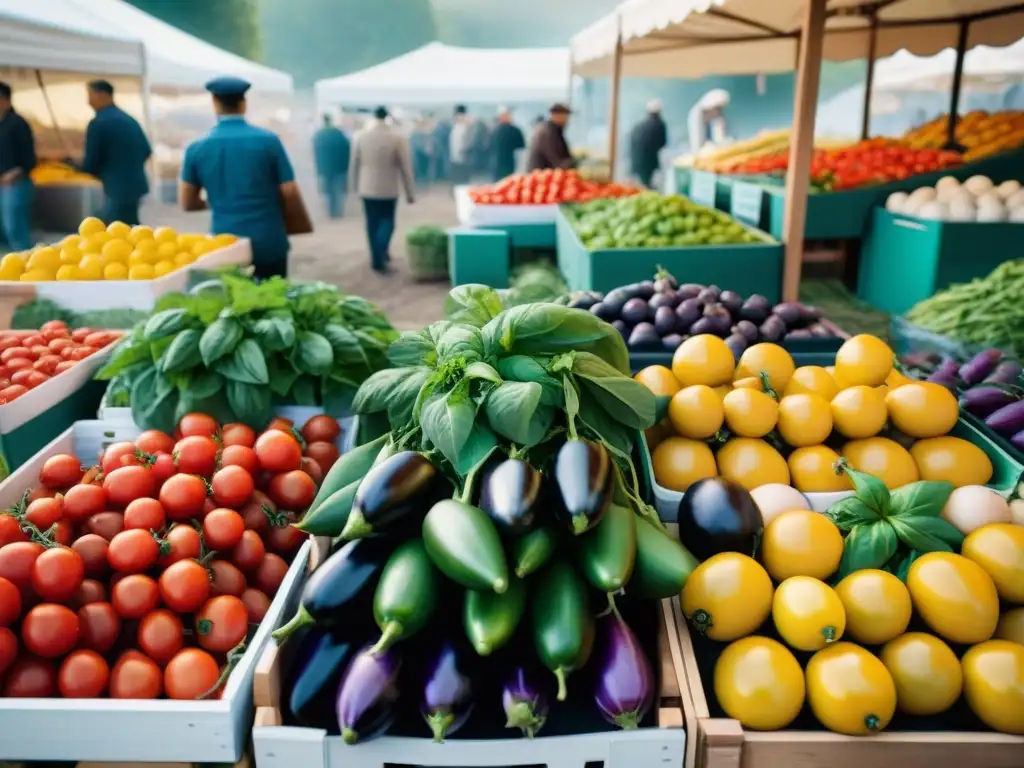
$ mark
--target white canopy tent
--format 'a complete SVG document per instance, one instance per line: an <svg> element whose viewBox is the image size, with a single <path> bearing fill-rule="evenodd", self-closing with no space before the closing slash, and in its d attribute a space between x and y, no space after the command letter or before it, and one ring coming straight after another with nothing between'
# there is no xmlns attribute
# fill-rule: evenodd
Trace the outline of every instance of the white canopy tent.
<svg viewBox="0 0 1024 768"><path fill-rule="evenodd" d="M337 106L372 106L380 104L396 104L412 106L458 103L489 104L567 99L570 87L569 50L563 48L484 49L448 46L438 42L433 42L403 55L366 69L339 77L318 81L315 86L317 104L320 109Z"/></svg>

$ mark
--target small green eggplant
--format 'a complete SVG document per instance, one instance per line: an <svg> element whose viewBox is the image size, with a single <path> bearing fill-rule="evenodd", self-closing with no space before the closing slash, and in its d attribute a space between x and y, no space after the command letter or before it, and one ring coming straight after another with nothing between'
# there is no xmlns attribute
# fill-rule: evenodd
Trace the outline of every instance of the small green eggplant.
<svg viewBox="0 0 1024 768"><path fill-rule="evenodd" d="M383 634L373 648L374 654L386 651L395 641L413 636L425 626L435 608L440 587L440 578L420 540L415 539L404 542L396 549L385 565L374 595L373 606L374 617Z"/></svg>
<svg viewBox="0 0 1024 768"><path fill-rule="evenodd" d="M638 597L660 599L678 596L689 575L698 565L697 559L684 547L649 521L640 516L636 516L636 558L633 572L626 589L629 595Z"/></svg>
<svg viewBox="0 0 1024 768"><path fill-rule="evenodd" d="M508 568L500 536L492 520L480 509L467 503L447 498L435 504L423 520L422 533L424 546L431 560L450 579L470 589L491 590L500 594L508 589Z"/></svg>
<svg viewBox="0 0 1024 768"><path fill-rule="evenodd" d="M592 586L605 593L615 593L624 588L632 575L636 556L636 516L632 509L612 503L597 526L579 538L578 559L583 573Z"/></svg>
<svg viewBox="0 0 1024 768"><path fill-rule="evenodd" d="M549 559L557 547L558 535L554 527L550 525L543 525L512 540L510 546L515 571L515 575L519 578L523 578L541 568Z"/></svg>
<svg viewBox="0 0 1024 768"><path fill-rule="evenodd" d="M564 701L567 696L567 675L585 666L593 648L595 624L589 609L587 587L568 562L556 559L541 574L531 597L531 616L534 643L538 656L545 666L553 672L558 682L557 700Z"/></svg>
<svg viewBox="0 0 1024 768"><path fill-rule="evenodd" d="M463 606L463 624L469 641L480 656L487 656L507 643L515 633L524 612L526 599L526 587L520 579L512 578L508 588L503 594L497 594L492 591L466 590Z"/></svg>

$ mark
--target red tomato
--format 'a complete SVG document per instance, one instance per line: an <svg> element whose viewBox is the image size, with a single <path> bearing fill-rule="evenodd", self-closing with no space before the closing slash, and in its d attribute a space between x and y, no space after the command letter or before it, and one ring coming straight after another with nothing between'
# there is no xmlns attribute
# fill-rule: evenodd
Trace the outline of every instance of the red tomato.
<svg viewBox="0 0 1024 768"><path fill-rule="evenodd" d="M236 508L242 506L250 497L254 490L254 482L251 474L242 467L232 465L223 467L214 474L211 481L212 497L218 504L227 507Z"/></svg>
<svg viewBox="0 0 1024 768"><path fill-rule="evenodd" d="M22 342L22 346L28 347L30 348L44 342L43 336L39 333L33 333L23 337Z"/></svg>
<svg viewBox="0 0 1024 768"><path fill-rule="evenodd" d="M70 338L58 337L51 340L46 344L51 353L55 354L59 357L62 351L67 348L72 348L75 343Z"/></svg>
<svg viewBox="0 0 1024 768"><path fill-rule="evenodd" d="M62 602L70 598L78 588L84 578L85 568L83 558L73 549L62 547L55 547L40 553L33 563L32 576L32 586L36 594L45 601Z"/></svg>
<svg viewBox="0 0 1024 768"><path fill-rule="evenodd" d="M109 473L120 467L125 466L122 461L123 457L135 457L137 449L134 443L126 441L113 443L104 450L101 460L101 468L104 473Z"/></svg>
<svg viewBox="0 0 1024 768"><path fill-rule="evenodd" d="M139 435L134 442L137 448L149 454L156 454L161 452L169 454L173 452L175 441L171 436L158 430L146 430Z"/></svg>
<svg viewBox="0 0 1024 768"><path fill-rule="evenodd" d="M69 454L57 454L46 459L39 474L39 480L48 488L55 490L69 488L77 483L82 479L84 472L80 461L76 456Z"/></svg>
<svg viewBox="0 0 1024 768"><path fill-rule="evenodd" d="M220 508L208 513L203 521L203 535L208 546L212 549L220 551L225 551L233 548L241 538L245 528L242 517L234 510Z"/></svg>
<svg viewBox="0 0 1024 768"><path fill-rule="evenodd" d="M173 520L180 520L198 516L203 508L203 504L207 497L207 486L202 478L192 474L176 474L165 481L159 492L159 501L162 505L168 517Z"/></svg>
<svg viewBox="0 0 1024 768"><path fill-rule="evenodd" d="M301 432L304 439L309 443L321 441L332 443L337 440L341 433L341 428L337 420L327 415L321 414L310 419L302 428Z"/></svg>
<svg viewBox="0 0 1024 768"><path fill-rule="evenodd" d="M268 425L265 431L278 430L290 433L294 425L293 421L284 417L275 416Z"/></svg>
<svg viewBox="0 0 1024 768"><path fill-rule="evenodd" d="M41 498L55 498L56 492L43 486L39 486L39 487L32 489L27 498L29 503Z"/></svg>
<svg viewBox="0 0 1024 768"><path fill-rule="evenodd" d="M332 442L314 441L307 444L304 454L317 462L324 471L329 470L339 457L340 453L335 444Z"/></svg>
<svg viewBox="0 0 1024 768"><path fill-rule="evenodd" d="M77 364L77 361L63 360L56 368L56 374L59 374L72 368Z"/></svg>
<svg viewBox="0 0 1024 768"><path fill-rule="evenodd" d="M217 461L218 445L212 438L196 435L183 437L176 445L174 451L178 467L181 473L198 475L202 477L209 477L215 470Z"/></svg>
<svg viewBox="0 0 1024 768"><path fill-rule="evenodd" d="M136 499L153 496L156 492L155 481L148 466L122 466L105 475L103 481L103 488L110 504L117 507L124 507Z"/></svg>
<svg viewBox="0 0 1024 768"><path fill-rule="evenodd" d="M103 348L113 340L110 333L101 331L97 331L90 334L83 339L83 345L99 349Z"/></svg>
<svg viewBox="0 0 1024 768"><path fill-rule="evenodd" d="M255 450L262 469L271 472L280 473L298 469L301 465L302 449L298 442L291 434L278 430L270 430L260 435L255 444Z"/></svg>
<svg viewBox="0 0 1024 768"><path fill-rule="evenodd" d="M78 618L75 612L65 606L51 603L43 603L30 609L22 621L21 636L26 649L31 653L42 658L56 658L62 656L74 648L78 641L80 628Z"/></svg>
<svg viewBox="0 0 1024 768"><path fill-rule="evenodd" d="M94 533L101 536L109 542L119 533L124 529L124 521L123 514L119 512L105 511L92 516L86 521L82 527L83 531L90 533Z"/></svg>
<svg viewBox="0 0 1024 768"><path fill-rule="evenodd" d="M254 432L251 428L244 424L238 423L230 423L223 426L221 433L221 443L226 448L230 446L238 446L251 447L254 445L256 437Z"/></svg>
<svg viewBox="0 0 1024 768"><path fill-rule="evenodd" d="M17 637L13 631L5 627L0 627L0 679L2 679L3 674L11 665L17 656L18 648L18 644Z"/></svg>
<svg viewBox="0 0 1024 768"><path fill-rule="evenodd" d="M149 531L157 531L164 527L166 519L163 507L158 500L149 498L139 498L129 503L124 512L124 522L125 530L138 529Z"/></svg>
<svg viewBox="0 0 1024 768"><path fill-rule="evenodd" d="M35 561L45 548L36 542L26 541L10 543L0 548L0 576L8 580L23 592L23 593L31 587L32 573Z"/></svg>
<svg viewBox="0 0 1024 768"><path fill-rule="evenodd" d="M173 612L165 609L159 609L148 614L140 621L137 634L137 641L142 651L155 661L162 666L167 664L182 647L184 643L183 632L183 624L180 618Z"/></svg>
<svg viewBox="0 0 1024 768"><path fill-rule="evenodd" d="M58 677L58 687L61 695L65 698L99 698L106 690L110 677L110 670L102 656L91 650L79 650L70 654L61 665Z"/></svg>
<svg viewBox="0 0 1024 768"><path fill-rule="evenodd" d="M117 534L110 543L108 553L108 562L115 571L122 573L141 573L147 570L155 564L160 554L160 546L152 533L147 530L137 529L123 531Z"/></svg>
<svg viewBox="0 0 1024 768"><path fill-rule="evenodd" d="M109 684L109 694L111 699L155 699L160 696L163 688L163 676L161 670L154 661L145 655L136 651L128 651L120 657L111 672Z"/></svg>
<svg viewBox="0 0 1024 768"><path fill-rule="evenodd" d="M181 560L171 565L160 575L159 582L160 594L167 607L180 613L190 613L200 608L209 596L210 585L209 578L205 568L194 560Z"/></svg>
<svg viewBox="0 0 1024 768"><path fill-rule="evenodd" d="M92 355L98 351L96 348L88 346L83 346L74 349L66 350L64 351L69 351L68 359L75 361L81 361Z"/></svg>
<svg viewBox="0 0 1024 768"><path fill-rule="evenodd" d="M5 627L11 625L19 616L21 612L22 602L20 592L15 584L6 578L0 577L0 627Z"/></svg>
<svg viewBox="0 0 1024 768"><path fill-rule="evenodd" d="M261 623L270 607L271 603L270 599L262 592L256 589L251 588L247 588L241 597L242 603L246 606L250 623Z"/></svg>
<svg viewBox="0 0 1024 768"><path fill-rule="evenodd" d="M94 602L82 606L77 611L80 627L80 647L104 653L110 650L120 635L121 625L121 618L111 604L106 602Z"/></svg>
<svg viewBox="0 0 1024 768"><path fill-rule="evenodd" d="M107 559L107 553L110 543L104 538L96 534L85 534L73 542L72 549L79 555L83 562L85 576L100 578L106 575L109 571L109 565Z"/></svg>
<svg viewBox="0 0 1024 768"><path fill-rule="evenodd" d="M138 619L156 608L160 600L160 590L156 581L147 575L141 574L131 574L125 576L114 584L111 591L111 603L119 615L125 619Z"/></svg>
<svg viewBox="0 0 1024 768"><path fill-rule="evenodd" d="M164 671L164 688L169 699L177 700L195 700L211 693L219 681L220 669L215 659L208 652L194 648L187 648L180 651L167 665Z"/></svg>
<svg viewBox="0 0 1024 768"><path fill-rule="evenodd" d="M33 365L34 370L50 376L55 375L57 366L63 361L59 355L46 354L44 353L37 359Z"/></svg>
<svg viewBox="0 0 1024 768"><path fill-rule="evenodd" d="M52 531L51 538L56 543L65 546L70 546L75 536L75 526L70 520L62 519L55 524L51 530Z"/></svg>
<svg viewBox="0 0 1024 768"><path fill-rule="evenodd" d="M100 485L85 484L87 485L75 485L68 490L63 499L63 508L65 517L77 523L83 522L92 516L104 511L106 506L106 495Z"/></svg>
<svg viewBox="0 0 1024 768"><path fill-rule="evenodd" d="M179 422L177 428L177 433L183 438L191 436L211 437L217 434L219 426L216 420L212 417L206 414L198 413L188 413Z"/></svg>
<svg viewBox="0 0 1024 768"><path fill-rule="evenodd" d="M248 629L248 611L240 598L232 595L221 595L210 599L203 606L196 616L197 643L203 648L214 653L227 653L245 639Z"/></svg>
<svg viewBox="0 0 1024 768"><path fill-rule="evenodd" d="M211 512L219 507L213 499L207 496L200 514L197 519L201 522Z"/></svg>
<svg viewBox="0 0 1024 768"><path fill-rule="evenodd" d="M26 509L25 520L31 523L44 532L59 521L63 516L63 505L61 499L51 497L37 499L31 502Z"/></svg>
<svg viewBox="0 0 1024 768"><path fill-rule="evenodd" d="M301 465L301 471L306 472L318 487L323 480L324 473L319 463L308 456L304 456Z"/></svg>
<svg viewBox="0 0 1024 768"><path fill-rule="evenodd" d="M316 494L316 486L311 477L300 469L276 475L271 481L268 493L278 506L287 509L297 511L304 511L313 500Z"/></svg>
<svg viewBox="0 0 1024 768"><path fill-rule="evenodd" d="M21 396L25 394L28 390L25 386L19 385L12 385L0 390L0 405L9 403Z"/></svg>
<svg viewBox="0 0 1024 768"><path fill-rule="evenodd" d="M158 487L162 486L165 481L178 472L173 457L170 453L161 452L154 455L154 459L150 467L154 480Z"/></svg>
<svg viewBox="0 0 1024 768"><path fill-rule="evenodd" d="M276 512L276 506L270 498L261 491L253 491L251 499L241 511L246 529L252 530L261 533L269 526L269 516Z"/></svg>
<svg viewBox="0 0 1024 768"><path fill-rule="evenodd" d="M259 463L255 451L250 447L239 445L229 445L222 450L221 455L221 467L238 466L244 469L251 475L255 475L259 470Z"/></svg>
<svg viewBox="0 0 1024 768"><path fill-rule="evenodd" d="M253 585L270 597L274 597L288 570L288 564L284 559L273 553L268 552L253 576Z"/></svg>
<svg viewBox="0 0 1024 768"><path fill-rule="evenodd" d="M15 661L8 671L2 692L2 696L8 698L47 698L53 695L57 690L57 672L53 663L46 660L23 656Z"/></svg>
<svg viewBox="0 0 1024 768"><path fill-rule="evenodd" d="M91 603L105 602L107 597L106 589L102 583L94 579L85 578L82 582L76 592L68 602L69 606L76 609Z"/></svg>
<svg viewBox="0 0 1024 768"><path fill-rule="evenodd" d="M0 512L0 548L9 543L29 541L29 536L21 528L17 518L4 512Z"/></svg>
<svg viewBox="0 0 1024 768"><path fill-rule="evenodd" d="M32 353L29 347L22 345L20 346L10 347L0 352L0 362L6 365L10 365L10 361L14 359L29 359L31 364Z"/></svg>
<svg viewBox="0 0 1024 768"><path fill-rule="evenodd" d="M290 523L283 525L272 525L264 535L266 544L268 548L282 555L292 555L298 550L308 534L300 530Z"/></svg>
<svg viewBox="0 0 1024 768"><path fill-rule="evenodd" d="M166 567L176 562L183 560L198 558L201 553L201 538L199 532L188 524L180 523L173 526L164 539L170 548L170 552L161 556L158 562L161 567Z"/></svg>
<svg viewBox="0 0 1024 768"><path fill-rule="evenodd" d="M246 579L244 575L235 565L225 560L215 560L208 565L212 574L211 581L211 595L229 595L240 596L246 588Z"/></svg>
<svg viewBox="0 0 1024 768"><path fill-rule="evenodd" d="M257 570L262 562L266 552L265 545L259 534L253 530L245 530L241 538L232 550L231 559L241 570L249 572Z"/></svg>

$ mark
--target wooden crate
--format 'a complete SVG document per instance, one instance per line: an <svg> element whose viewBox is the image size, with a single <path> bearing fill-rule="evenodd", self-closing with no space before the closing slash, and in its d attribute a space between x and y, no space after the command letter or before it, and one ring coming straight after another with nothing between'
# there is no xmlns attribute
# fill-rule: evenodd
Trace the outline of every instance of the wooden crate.
<svg viewBox="0 0 1024 768"><path fill-rule="evenodd" d="M722 717L711 717L704 683L701 678L691 637L678 600L672 600L683 663L685 686L694 710L695 728L690 728L687 750L686 768L858 768L1021 768L1024 764L1024 737L983 731L943 732L931 731L892 731L866 737L853 737L825 731L785 730L766 732L747 730L736 720Z"/></svg>
<svg viewBox="0 0 1024 768"><path fill-rule="evenodd" d="M320 729L283 725L280 657L277 644L271 642L264 650L254 674L254 699L257 708L253 733L254 755L257 768L379 768L383 766L484 766L528 765L555 768L583 768L589 762L603 763L604 768L677 768L682 765L688 741L684 725L694 722L692 705L688 699L681 667L683 660L671 602L662 600L659 630L659 657L661 688L655 714L657 727L579 735L491 740L460 740L455 738L438 745L426 738L385 736L353 746L345 746L340 738ZM310 559L310 571L326 556L330 540L317 538Z"/></svg>

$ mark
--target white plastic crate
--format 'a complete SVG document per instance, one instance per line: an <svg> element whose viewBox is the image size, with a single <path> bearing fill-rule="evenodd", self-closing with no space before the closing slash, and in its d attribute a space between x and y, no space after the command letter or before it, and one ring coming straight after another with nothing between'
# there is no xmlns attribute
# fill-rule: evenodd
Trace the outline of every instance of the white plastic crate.
<svg viewBox="0 0 1024 768"><path fill-rule="evenodd" d="M544 224L554 225L557 216L558 204L538 204L478 205L471 200L468 186L456 186L454 191L457 221L460 225L475 227Z"/></svg>
<svg viewBox="0 0 1024 768"><path fill-rule="evenodd" d="M164 700L60 699L0 699L0 761L105 761L234 763L242 757L247 745L254 716L253 677L255 666L272 630L281 624L286 606L293 603L293 595L301 586L313 543L309 539L302 545L245 654L228 679L221 700L190 702ZM96 459L105 444L134 438L141 432L134 424L121 422L79 421L0 484L0 507L8 507L20 500L25 490L37 484L38 473L48 456L71 452L87 463Z"/></svg>

